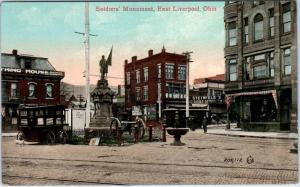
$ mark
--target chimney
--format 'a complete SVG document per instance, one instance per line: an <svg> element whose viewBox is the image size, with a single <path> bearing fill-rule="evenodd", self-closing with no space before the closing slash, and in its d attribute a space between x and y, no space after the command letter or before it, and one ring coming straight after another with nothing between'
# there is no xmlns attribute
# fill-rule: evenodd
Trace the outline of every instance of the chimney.
<svg viewBox="0 0 300 187"><path fill-rule="evenodd" d="M12 52L13 55L17 56L18 52L16 49L13 49Z"/></svg>
<svg viewBox="0 0 300 187"><path fill-rule="evenodd" d="M148 55L149 57L153 55L153 50L151 48L148 52Z"/></svg>
<svg viewBox="0 0 300 187"><path fill-rule="evenodd" d="M137 61L137 56L133 56L132 59L132 61L133 63Z"/></svg>
<svg viewBox="0 0 300 187"><path fill-rule="evenodd" d="M125 63L126 66L128 64L128 60L126 58Z"/></svg>

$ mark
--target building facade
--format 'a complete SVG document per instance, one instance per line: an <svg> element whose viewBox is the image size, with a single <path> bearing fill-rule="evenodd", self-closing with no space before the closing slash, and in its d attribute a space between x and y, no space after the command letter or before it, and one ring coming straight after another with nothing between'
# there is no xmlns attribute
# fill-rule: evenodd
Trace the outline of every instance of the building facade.
<svg viewBox="0 0 300 187"><path fill-rule="evenodd" d="M64 76L64 72L58 71L51 65L47 58L18 54L17 50L13 50L12 54L4 53L1 54L1 73L2 79L1 83L2 95L2 126L3 130L15 130L17 123L18 107L21 105L30 105L34 106L41 105L51 105L60 104L60 81Z"/></svg>
<svg viewBox="0 0 300 187"><path fill-rule="evenodd" d="M132 115L143 115L147 121L152 120L158 120L161 116L161 110L176 105L185 105L186 87L186 68L187 56L173 53L167 53L164 47L161 52L157 54L153 54L153 50L148 50L148 57L138 60L137 56L133 56L131 62L125 61L124 74L125 72L125 107L127 111L132 111Z"/></svg>
<svg viewBox="0 0 300 187"><path fill-rule="evenodd" d="M202 78L195 79L194 82L193 88L194 89L190 90L190 95L192 106L196 106L207 109L209 110L211 114L215 114L220 116L220 117L227 113L226 108L224 100L225 98L224 86L225 82L225 74L220 74L212 77Z"/></svg>
<svg viewBox="0 0 300 187"><path fill-rule="evenodd" d="M297 131L297 56L296 39L297 35L296 24L296 0L289 1L227 1L224 8L224 18L226 34L225 53L225 59L226 79L225 83L226 101L230 119L238 122L244 130L273 131L284 130Z"/></svg>

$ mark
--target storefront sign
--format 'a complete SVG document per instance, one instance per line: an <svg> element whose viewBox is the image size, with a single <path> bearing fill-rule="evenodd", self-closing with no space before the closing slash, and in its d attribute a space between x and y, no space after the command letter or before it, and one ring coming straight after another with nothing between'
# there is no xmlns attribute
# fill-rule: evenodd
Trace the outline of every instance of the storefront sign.
<svg viewBox="0 0 300 187"><path fill-rule="evenodd" d="M13 68L9 68L3 67L5 68L1 68L1 72L13 73L20 74L24 74L39 75L56 76L63 76L63 72L57 71L38 70L28 69Z"/></svg>

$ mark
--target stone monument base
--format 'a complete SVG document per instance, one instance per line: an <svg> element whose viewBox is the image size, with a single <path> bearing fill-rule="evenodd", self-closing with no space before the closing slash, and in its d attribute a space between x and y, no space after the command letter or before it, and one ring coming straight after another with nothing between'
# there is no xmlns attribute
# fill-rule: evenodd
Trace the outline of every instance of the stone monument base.
<svg viewBox="0 0 300 187"><path fill-rule="evenodd" d="M88 127L90 128L85 128L85 138L88 139L94 138L109 137L111 133L110 131L110 127Z"/></svg>

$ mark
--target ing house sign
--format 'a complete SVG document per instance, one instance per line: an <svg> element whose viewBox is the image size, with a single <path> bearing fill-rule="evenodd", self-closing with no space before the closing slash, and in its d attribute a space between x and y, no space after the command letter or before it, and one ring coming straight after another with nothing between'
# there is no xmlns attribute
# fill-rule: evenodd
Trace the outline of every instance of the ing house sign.
<svg viewBox="0 0 300 187"><path fill-rule="evenodd" d="M22 74L37 75L54 76L64 76L64 72L59 71L55 71L41 70L28 69L12 68L4 67L2 68L1 69L1 73L3 72L7 73Z"/></svg>

